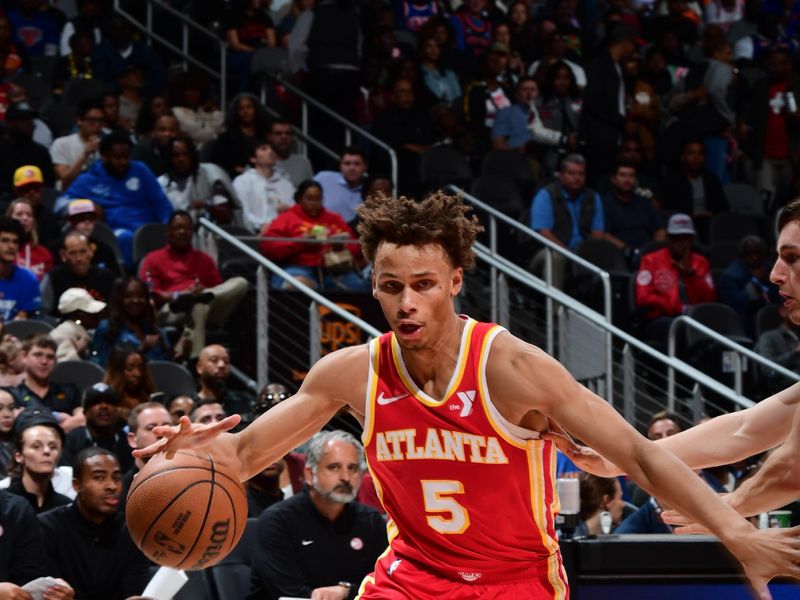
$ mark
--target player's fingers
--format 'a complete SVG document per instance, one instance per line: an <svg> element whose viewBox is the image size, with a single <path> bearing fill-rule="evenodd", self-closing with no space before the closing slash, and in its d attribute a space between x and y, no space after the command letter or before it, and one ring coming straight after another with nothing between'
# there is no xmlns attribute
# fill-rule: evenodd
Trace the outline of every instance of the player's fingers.
<svg viewBox="0 0 800 600"><path fill-rule="evenodd" d="M708 534L709 532L706 528L700 525L696 524L690 524L683 526L678 526L674 528L674 533L681 535L704 534Z"/></svg>
<svg viewBox="0 0 800 600"><path fill-rule="evenodd" d="M161 451L163 446L168 442L168 438L162 438L150 445L140 449L135 449L132 453L135 457L144 458L154 455Z"/></svg>
<svg viewBox="0 0 800 600"><path fill-rule="evenodd" d="M209 425L203 430L205 434L213 433L214 434L222 433L231 429L238 425L241 420L241 416L238 414L233 414L219 421Z"/></svg>
<svg viewBox="0 0 800 600"><path fill-rule="evenodd" d="M666 523L673 525L677 525L682 526L691 524L693 521L677 511L673 510L666 510L661 513L661 519Z"/></svg>

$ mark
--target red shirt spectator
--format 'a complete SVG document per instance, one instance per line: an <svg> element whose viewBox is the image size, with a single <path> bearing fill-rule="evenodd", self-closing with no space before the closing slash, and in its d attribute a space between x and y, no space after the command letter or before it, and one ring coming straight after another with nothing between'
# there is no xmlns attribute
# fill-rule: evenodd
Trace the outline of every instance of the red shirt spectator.
<svg viewBox="0 0 800 600"><path fill-rule="evenodd" d="M261 234L268 238L329 238L338 234L346 234L346 238L355 238L355 234L339 214L319 207L319 212L312 216L302 200L276 218ZM311 267L321 266L323 252L328 249L329 245L302 241L279 241L263 240L260 244L260 250L266 257L276 261ZM351 243L346 245L355 258L361 255L359 243Z"/></svg>
<svg viewBox="0 0 800 600"><path fill-rule="evenodd" d="M691 246L694 236L694 228L690 216L683 214L676 214L670 219L667 230L668 236L668 246L660 250L644 255L636 279L636 306L647 310L647 318L676 316L685 313L688 306L717 300L708 261L702 256L692 251Z"/></svg>
<svg viewBox="0 0 800 600"><path fill-rule="evenodd" d="M179 253L168 245L162 248L149 253L143 259L140 266L140 278L146 282L155 292L180 292L192 287L198 282L203 288L210 288L221 284L223 280L213 259L207 253L191 248Z"/></svg>

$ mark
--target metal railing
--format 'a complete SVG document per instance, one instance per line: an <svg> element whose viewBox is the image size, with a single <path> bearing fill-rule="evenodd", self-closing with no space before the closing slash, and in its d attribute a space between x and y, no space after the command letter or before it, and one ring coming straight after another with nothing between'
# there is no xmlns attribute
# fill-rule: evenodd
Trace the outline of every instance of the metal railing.
<svg viewBox="0 0 800 600"><path fill-rule="evenodd" d="M294 95L300 101L301 119L300 127L296 129L298 136L304 141L312 144L319 149L337 160L341 157L337 150L330 148L309 135L309 107L314 108L343 126L344 132L343 146L348 146L352 144L354 134L366 140L371 144L385 151L388 156L390 164L390 175L395 191L397 186L398 170L397 154L393 148L367 131L341 116L291 83L279 76L267 75L262 82L261 95L261 103L268 106L267 97L267 83L271 81L279 84L285 89ZM278 112L268 107L268 112L278 117Z"/></svg>
<svg viewBox="0 0 800 600"><path fill-rule="evenodd" d="M742 345L721 335L703 324L690 317L683 315L675 318L670 327L668 338L668 355L673 358L676 354L678 332L684 326L697 331L717 343L731 350L732 369L734 374L734 390L739 394L743 393L743 357L772 370L778 374L793 381L800 381L800 375L762 356ZM675 376L675 370L670 368L669 373L670 398L674 398Z"/></svg>
<svg viewBox="0 0 800 600"><path fill-rule="evenodd" d="M157 42L181 57L183 70L187 70L190 63L218 80L220 88L220 108L224 113L227 99L227 43L216 33L212 31L162 0L145 0L145 22L143 23L123 8L123 0L114 0L114 8L116 12L126 18L133 26L146 35L149 39ZM179 47L153 30L154 16L154 8L165 11L178 19L181 26L181 43ZM190 36L192 32L202 35L219 48L219 68L215 69L193 55L190 51Z"/></svg>
<svg viewBox="0 0 800 600"><path fill-rule="evenodd" d="M226 242L248 257L254 260L258 265L256 273L256 377L259 390L268 382L269 360L269 298L270 290L267 272L275 274L290 282L293 287L312 301L308 308L312 317L309 321L309 345L308 349L309 365L313 365L321 355L320 323L318 306L323 306L343 319L359 327L367 336L374 337L380 336L381 332L365 321L334 303L290 274L249 246L214 223L203 217L197 220L201 228Z"/></svg>
<svg viewBox="0 0 800 600"><path fill-rule="evenodd" d="M677 357L673 355L666 355L613 324L598 312L578 302L570 296L516 265L510 261L491 252L489 248L481 244L476 244L475 248L479 261L493 267L493 271L510 280L516 281L529 291L535 291L546 296L553 302L561 306L564 310L579 316L607 335L611 335L622 348L619 352L622 357L618 365L623 383L621 394L623 413L629 421L633 421L633 408L631 404L634 369L631 352L635 351L657 361L670 370L680 372L694 382L727 399L739 407L746 408L754 405L751 400ZM697 323L703 331L715 340L738 346L727 339ZM614 387L608 384L604 396L614 405ZM759 362L770 368L782 368L763 357L759 357ZM666 392L674 394L666 400L670 406L675 407L674 386ZM605 374L606 381L613 381L614 372L609 372ZM739 346L744 351L748 349ZM505 311L511 310L506 306Z"/></svg>

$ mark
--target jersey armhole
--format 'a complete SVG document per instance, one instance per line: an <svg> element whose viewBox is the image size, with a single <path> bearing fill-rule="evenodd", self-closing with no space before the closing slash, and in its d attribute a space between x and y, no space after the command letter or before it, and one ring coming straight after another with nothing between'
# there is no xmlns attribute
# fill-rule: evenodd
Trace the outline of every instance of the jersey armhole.
<svg viewBox="0 0 800 600"><path fill-rule="evenodd" d="M520 448L527 449L530 440L538 440L542 437L538 431L530 430L510 422L503 416L492 402L487 383L486 370L492 344L497 335L507 331L503 326L496 326L486 334L481 351L478 368L480 392L483 399L483 404L486 415L494 430L504 439L511 444Z"/></svg>
<svg viewBox="0 0 800 600"><path fill-rule="evenodd" d="M374 422L374 402L377 390L380 356L380 338L375 338L369 342L369 369L365 395L365 405L364 415L363 432L361 437L364 448L370 443L372 435Z"/></svg>

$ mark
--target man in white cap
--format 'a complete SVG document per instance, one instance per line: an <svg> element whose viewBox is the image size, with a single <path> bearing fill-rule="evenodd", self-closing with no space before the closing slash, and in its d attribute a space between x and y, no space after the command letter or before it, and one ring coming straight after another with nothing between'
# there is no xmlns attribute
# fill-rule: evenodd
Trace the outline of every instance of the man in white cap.
<svg viewBox="0 0 800 600"><path fill-rule="evenodd" d="M80 288L69 288L60 296L58 304L58 311L65 318L49 335L57 342L56 361L69 360L80 360L86 358L90 349L91 337L88 330L93 330L99 321L101 313L106 307L105 303L94 299L87 290Z"/></svg>
<svg viewBox="0 0 800 600"><path fill-rule="evenodd" d="M106 268L92 264L92 260L94 253L94 246L86 236L79 232L74 230L67 233L62 240L62 246L59 253L63 263L55 266L46 275L41 283L42 301L42 310L59 317L55 301L69 288L85 288L93 298L104 302L109 300L116 278L113 272Z"/></svg>
<svg viewBox="0 0 800 600"><path fill-rule="evenodd" d="M673 215L669 220L667 228L667 246L642 256L635 287L636 308L642 311L647 322L645 335L649 340L664 340L671 323L676 316L686 313L690 305L716 301L716 295L708 261L702 256L692 250L692 244L696 233L692 219L688 214L679 213Z"/></svg>

